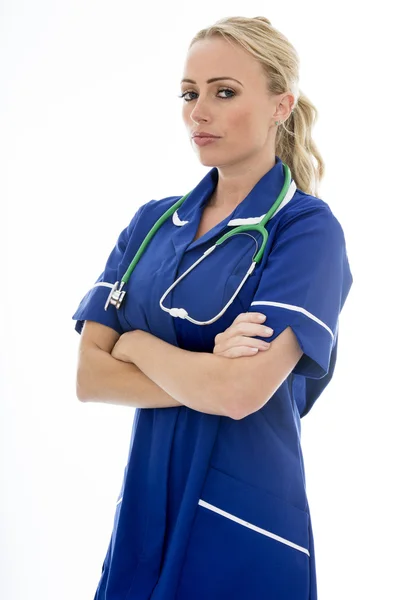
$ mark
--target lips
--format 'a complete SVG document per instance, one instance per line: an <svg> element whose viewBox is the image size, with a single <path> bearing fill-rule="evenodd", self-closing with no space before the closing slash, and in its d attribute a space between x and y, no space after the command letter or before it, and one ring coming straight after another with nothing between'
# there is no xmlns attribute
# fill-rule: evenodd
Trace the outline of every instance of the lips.
<svg viewBox="0 0 400 600"><path fill-rule="evenodd" d="M196 136L192 138L193 141L196 145L201 147L212 144L220 139L221 138L208 136L202 137Z"/></svg>
<svg viewBox="0 0 400 600"><path fill-rule="evenodd" d="M217 136L210 134L193 134L192 137L195 138L217 138L221 136Z"/></svg>

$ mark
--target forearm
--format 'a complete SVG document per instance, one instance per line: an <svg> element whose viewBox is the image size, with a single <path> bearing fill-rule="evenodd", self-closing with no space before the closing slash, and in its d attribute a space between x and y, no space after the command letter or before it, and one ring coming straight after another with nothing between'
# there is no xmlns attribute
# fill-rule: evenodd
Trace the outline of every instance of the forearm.
<svg viewBox="0 0 400 600"><path fill-rule="evenodd" d="M125 340L121 340L124 355L126 360L130 360L139 367L141 371L167 393L182 404L200 412L227 416L231 414L225 391L225 382L232 364L229 358L221 357L211 353L187 351L168 343L145 331L137 330L129 333Z"/></svg>
<svg viewBox="0 0 400 600"><path fill-rule="evenodd" d="M121 361L114 358L109 353L94 347L85 350L85 356L81 358L77 379L77 394L79 399L83 401L101 402L128 406L138 408L164 408L181 406L181 403L176 400L147 376L134 364Z"/></svg>

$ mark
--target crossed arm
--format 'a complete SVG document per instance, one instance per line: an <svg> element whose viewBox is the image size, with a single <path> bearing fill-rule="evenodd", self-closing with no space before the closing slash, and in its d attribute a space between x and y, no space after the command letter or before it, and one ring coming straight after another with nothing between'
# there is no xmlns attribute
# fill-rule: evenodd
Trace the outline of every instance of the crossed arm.
<svg viewBox="0 0 400 600"><path fill-rule="evenodd" d="M240 419L257 410L265 404L294 368L302 354L297 339L289 326L271 344L268 352L260 352L255 356L232 359L209 353L187 351L170 344L147 332L136 330L120 335L112 329L99 323L87 321L82 332L79 354L77 381L77 397L83 401L100 401L144 408L165 408L184 405L200 412L228 416L234 419Z"/></svg>

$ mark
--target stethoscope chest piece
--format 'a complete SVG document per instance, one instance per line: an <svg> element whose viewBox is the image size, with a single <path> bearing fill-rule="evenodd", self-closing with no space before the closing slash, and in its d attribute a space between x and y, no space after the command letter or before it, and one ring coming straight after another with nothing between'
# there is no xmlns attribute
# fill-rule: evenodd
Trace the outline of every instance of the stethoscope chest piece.
<svg viewBox="0 0 400 600"><path fill-rule="evenodd" d="M122 287L124 286L124 282L122 282L118 291L119 281L116 281L111 290L104 307L104 310L107 310L110 304L114 306L119 309L126 293L126 291L122 291Z"/></svg>

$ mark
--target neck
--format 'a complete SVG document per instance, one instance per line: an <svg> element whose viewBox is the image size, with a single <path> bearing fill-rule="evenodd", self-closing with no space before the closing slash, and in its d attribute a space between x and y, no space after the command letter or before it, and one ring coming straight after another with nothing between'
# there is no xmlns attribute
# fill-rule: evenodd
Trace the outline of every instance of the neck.
<svg viewBox="0 0 400 600"><path fill-rule="evenodd" d="M275 154L266 161L265 158L257 164L239 166L233 165L218 167L218 182L208 202L208 206L216 209L227 210L232 210L238 206L247 196L256 184L275 164Z"/></svg>

